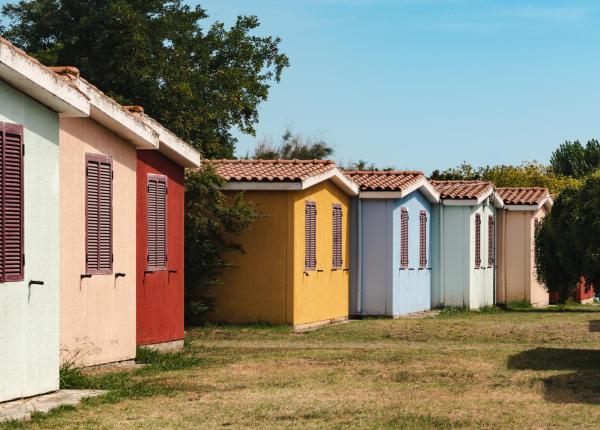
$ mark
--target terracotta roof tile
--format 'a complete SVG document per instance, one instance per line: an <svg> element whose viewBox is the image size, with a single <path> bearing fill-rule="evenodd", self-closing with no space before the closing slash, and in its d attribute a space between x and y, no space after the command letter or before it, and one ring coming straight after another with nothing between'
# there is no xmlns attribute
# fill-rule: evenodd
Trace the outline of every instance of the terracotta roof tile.
<svg viewBox="0 0 600 430"><path fill-rule="evenodd" d="M361 191L402 191L424 178L424 173L419 171L345 171L344 173L353 181L358 185Z"/></svg>
<svg viewBox="0 0 600 430"><path fill-rule="evenodd" d="M548 189L539 187L531 187L527 188L523 187L524 188L499 188L496 190L506 205L536 205L541 203L550 196Z"/></svg>
<svg viewBox="0 0 600 430"><path fill-rule="evenodd" d="M476 180L441 181L434 180L430 182L437 189L440 194L442 199L477 199L490 193L495 189L491 182Z"/></svg>
<svg viewBox="0 0 600 430"><path fill-rule="evenodd" d="M335 168L335 162L327 160L208 160L204 163L209 163L214 165L218 174L228 181L245 182L299 182L311 177L319 175Z"/></svg>

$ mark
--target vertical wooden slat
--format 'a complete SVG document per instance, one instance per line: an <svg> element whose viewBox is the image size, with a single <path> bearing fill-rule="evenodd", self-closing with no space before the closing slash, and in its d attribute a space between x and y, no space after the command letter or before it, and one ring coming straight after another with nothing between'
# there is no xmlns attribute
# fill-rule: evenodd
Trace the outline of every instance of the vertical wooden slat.
<svg viewBox="0 0 600 430"><path fill-rule="evenodd" d="M305 268L308 270L316 270L316 203L313 201L306 201L305 204Z"/></svg>
<svg viewBox="0 0 600 430"><path fill-rule="evenodd" d="M147 178L148 202L148 211L147 228L148 226L147 245L148 255L147 262L148 270L153 271L167 270L167 196L168 192L167 187L167 177L163 175L152 174L148 174Z"/></svg>
<svg viewBox="0 0 600 430"><path fill-rule="evenodd" d="M427 212L421 209L419 219L419 241L420 245L419 256L419 266L422 270L427 267Z"/></svg>
<svg viewBox="0 0 600 430"><path fill-rule="evenodd" d="M409 234L408 230L409 224L409 214L407 208L402 207L401 210L401 217L400 228L401 232L400 243L400 267L403 269L407 269L409 266L409 245L408 247Z"/></svg>
<svg viewBox="0 0 600 430"><path fill-rule="evenodd" d="M476 213L475 220L475 268L480 268L481 264L481 215Z"/></svg>
<svg viewBox="0 0 600 430"><path fill-rule="evenodd" d="M343 264L342 257L342 208L340 204L333 204L332 217L333 233L332 240L332 265L333 269L341 269Z"/></svg>
<svg viewBox="0 0 600 430"><path fill-rule="evenodd" d="M92 274L112 274L113 258L112 251L113 247L112 238L113 234L112 217L112 161L110 157L96 154L86 154L86 272Z"/></svg>
<svg viewBox="0 0 600 430"><path fill-rule="evenodd" d="M494 262L495 234L495 223L494 216L490 215L488 218L488 267L494 267Z"/></svg>
<svg viewBox="0 0 600 430"><path fill-rule="evenodd" d="M1 274L2 281L18 281L24 279L23 212L24 205L23 195L23 126L14 124L3 123L1 135L1 177L2 185L1 197L2 201L0 218L1 226Z"/></svg>

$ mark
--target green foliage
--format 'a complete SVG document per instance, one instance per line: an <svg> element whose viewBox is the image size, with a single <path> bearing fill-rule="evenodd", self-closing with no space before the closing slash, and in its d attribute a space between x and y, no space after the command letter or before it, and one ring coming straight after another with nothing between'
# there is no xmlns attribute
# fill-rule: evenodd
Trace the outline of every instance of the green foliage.
<svg viewBox="0 0 600 430"><path fill-rule="evenodd" d="M306 160L319 159L319 160L328 158L334 151L324 140L314 140L310 138L305 138L298 134L294 134L290 130L286 130L279 145L275 145L265 140L258 144L252 157L254 159L264 159L268 160L279 159L294 160L292 159Z"/></svg>
<svg viewBox="0 0 600 430"><path fill-rule="evenodd" d="M236 140L230 131L236 127L243 133L254 135L254 126L259 119L258 105L266 100L272 82L279 80L290 60L279 51L280 38L252 34L260 25L256 16L240 16L230 29L219 22L203 27L209 15L200 6L192 8L180 0L33 0L6 4L1 11L11 24L4 36L48 66L77 66L85 78L124 105L143 105L146 112L204 153L207 158L232 158Z"/></svg>
<svg viewBox="0 0 600 430"><path fill-rule="evenodd" d="M559 175L568 176L581 179L589 175L600 168L600 143L595 139L588 141L585 147L578 141L571 142L567 141L559 146L553 153L551 157L550 162L553 172Z"/></svg>
<svg viewBox="0 0 600 430"><path fill-rule="evenodd" d="M600 203L600 174L596 173L585 179L581 187L565 189L555 201L552 212L544 219L536 236L536 258L538 278L546 284L549 291L558 292L562 302L571 296L582 275L588 283L597 285L600 278L600 220L597 214Z"/></svg>
<svg viewBox="0 0 600 430"><path fill-rule="evenodd" d="M451 168L443 171L436 170L431 174L431 179L438 180L483 180L490 181L498 187L544 187L548 188L551 194L556 194L566 188L579 186L580 182L578 179L571 177L558 175L551 168L535 162L525 162L518 166L505 165L493 166L487 166L476 168L465 162L455 168Z"/></svg>
<svg viewBox="0 0 600 430"><path fill-rule="evenodd" d="M214 305L207 294L211 288L221 285L223 271L232 266L224 257L225 253L231 251L243 252L243 248L237 240L240 234L247 229L259 216L253 205L244 201L242 192L230 197L221 191L224 181L216 173L213 166L206 164L196 171L188 171L186 175L185 232L185 288L186 322L194 324L202 323L204 315L211 310Z"/></svg>
<svg viewBox="0 0 600 430"><path fill-rule="evenodd" d="M385 167L381 168L377 166L373 163L369 163L368 161L364 160L359 160L355 162L351 162L343 169L346 170L369 171L391 171L396 169L392 167Z"/></svg>

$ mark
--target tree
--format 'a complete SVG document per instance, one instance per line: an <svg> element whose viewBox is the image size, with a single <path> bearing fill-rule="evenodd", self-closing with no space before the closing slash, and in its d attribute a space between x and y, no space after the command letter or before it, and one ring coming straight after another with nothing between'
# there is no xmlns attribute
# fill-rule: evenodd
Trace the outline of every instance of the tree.
<svg viewBox="0 0 600 430"><path fill-rule="evenodd" d="M288 58L279 51L280 38L252 34L260 26L256 16L240 16L229 30L218 21L206 29L201 25L209 16L200 6L192 8L177 0L34 0L7 4L2 8L3 15L10 20L10 27L4 36L46 65L53 66L77 66L85 78L124 105L142 105L146 112L202 152L206 158L232 158L236 141L231 132L235 126L245 134L255 135L254 126L259 119L258 105L267 99L272 81L279 81L283 70L290 64Z"/></svg>
<svg viewBox="0 0 600 430"><path fill-rule="evenodd" d="M304 160L319 159L319 160L328 158L335 151L323 140L314 140L310 138L305 138L299 134L294 134L291 130L286 130L281 139L281 143L276 146L265 139L258 144L252 157L254 159L283 159L290 160L295 159Z"/></svg>
<svg viewBox="0 0 600 430"><path fill-rule="evenodd" d="M580 180L567 176L557 175L552 168L543 165L534 161L535 162L525 162L518 166L507 165L487 166L475 168L469 164L465 162L455 168L448 169L443 171L436 170L431 174L431 179L446 180L483 180L492 182L496 187L544 187L548 188L551 194L557 194L562 190L571 187L576 187L580 184Z"/></svg>
<svg viewBox="0 0 600 430"><path fill-rule="evenodd" d="M600 206L600 173L595 173L586 178L582 185L576 188L568 188L561 192L556 200L551 213L544 220L536 239L537 272L539 277L548 287L549 291L557 291L563 299L569 296L581 276L585 279L588 284L600 285L600 218L597 211Z"/></svg>
<svg viewBox="0 0 600 430"><path fill-rule="evenodd" d="M243 194L238 194L230 198L221 191L224 181L215 171L212 165L206 164L199 170L188 170L186 174L185 233L185 283L186 323L196 324L201 322L214 305L210 299L210 289L220 285L222 274L231 264L222 257L226 251L244 251L238 240L239 235L249 227L253 221L260 216L253 205L243 200Z"/></svg>
<svg viewBox="0 0 600 430"><path fill-rule="evenodd" d="M569 176L580 179L592 173L600 168L600 143L595 139L588 141L585 147L578 141L571 142L567 141L560 145L553 153L551 157L550 162L553 171L558 175Z"/></svg>

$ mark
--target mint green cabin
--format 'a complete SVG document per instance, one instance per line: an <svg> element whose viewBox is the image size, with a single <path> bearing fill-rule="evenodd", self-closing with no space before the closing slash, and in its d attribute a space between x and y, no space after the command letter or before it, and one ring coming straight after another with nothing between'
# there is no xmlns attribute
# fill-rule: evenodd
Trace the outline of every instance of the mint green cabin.
<svg viewBox="0 0 600 430"><path fill-rule="evenodd" d="M59 152L59 116L79 116L89 113L89 103L83 96L33 59L0 38L0 168L2 172L0 178L0 302L0 402L54 391L59 388Z"/></svg>
<svg viewBox="0 0 600 430"><path fill-rule="evenodd" d="M432 287L432 307L463 307L469 309L478 309L495 304L496 276L496 210L503 207L502 200L497 194L492 183L481 181L431 181L441 196L440 204L433 207L432 216L432 256L433 260Z"/></svg>

